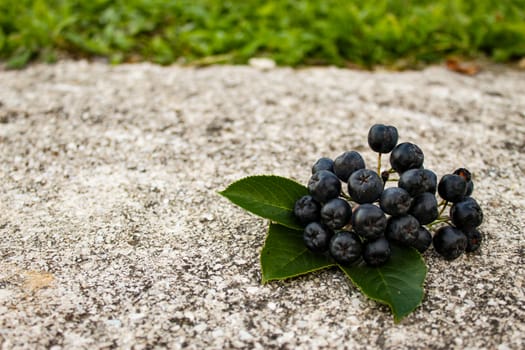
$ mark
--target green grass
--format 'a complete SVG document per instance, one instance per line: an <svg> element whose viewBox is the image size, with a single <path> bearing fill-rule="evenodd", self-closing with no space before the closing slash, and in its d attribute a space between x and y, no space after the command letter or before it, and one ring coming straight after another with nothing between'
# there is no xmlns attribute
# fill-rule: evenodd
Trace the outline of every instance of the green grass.
<svg viewBox="0 0 525 350"><path fill-rule="evenodd" d="M354 65L369 67L376 65L404 66L437 61L451 55L470 57L486 56L496 61L508 61L525 56L525 0L409 0L345 1L341 0L297 1L292 0L270 1L248 0L229 1L211 0L184 0L176 1L148 0L0 0L0 60L7 62L8 67L22 67L32 60L53 61L64 55L75 57L106 57L113 63L148 60L165 65L177 61L201 64L216 63L244 63L252 56L265 56L273 58L278 64L295 66L315 64Z"/></svg>

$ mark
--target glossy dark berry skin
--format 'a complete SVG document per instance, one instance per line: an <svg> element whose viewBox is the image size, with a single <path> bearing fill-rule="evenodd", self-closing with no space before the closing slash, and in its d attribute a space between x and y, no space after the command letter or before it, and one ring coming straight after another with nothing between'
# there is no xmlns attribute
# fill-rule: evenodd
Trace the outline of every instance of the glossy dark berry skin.
<svg viewBox="0 0 525 350"><path fill-rule="evenodd" d="M394 216L400 216L404 215L408 213L411 207L413 199L407 191L402 188L396 187L385 188L382 193L380 199L380 206L383 211L388 214Z"/></svg>
<svg viewBox="0 0 525 350"><path fill-rule="evenodd" d="M324 203L331 199L338 197L341 192L341 183L338 177L333 173L329 171L325 170L320 170L311 176L308 185L308 189L311 196L317 201L321 203Z"/></svg>
<svg viewBox="0 0 525 350"><path fill-rule="evenodd" d="M475 251L479 249L483 240L483 237L480 231L476 229L463 233L467 236L467 241L466 252L470 253Z"/></svg>
<svg viewBox="0 0 525 350"><path fill-rule="evenodd" d="M372 203L380 198L383 190L384 184L383 182L377 173L369 169L360 169L353 173L348 180L348 191L353 200L359 204L368 203Z"/></svg>
<svg viewBox="0 0 525 350"><path fill-rule="evenodd" d="M379 153L387 153L391 152L396 145L398 141L398 133L397 129L393 126L389 126L381 124L374 124L370 129L368 135L368 143L371 149Z"/></svg>
<svg viewBox="0 0 525 350"><path fill-rule="evenodd" d="M454 225L461 230L466 231L470 231L482 224L483 218L483 213L481 208L475 199L471 197L467 197L465 200L456 203L451 207L450 212L450 216Z"/></svg>
<svg viewBox="0 0 525 350"><path fill-rule="evenodd" d="M434 194L428 192L424 192L414 198L411 209L410 209L409 213L417 219L421 225L429 224L438 218L439 214L438 207L438 203L436 198Z"/></svg>
<svg viewBox="0 0 525 350"><path fill-rule="evenodd" d="M470 171L468 169L464 168L457 168L453 173L453 174L458 175L464 178L467 183L467 187L466 191L465 196L471 196L472 192L473 192L474 186L472 179L472 175Z"/></svg>
<svg viewBox="0 0 525 350"><path fill-rule="evenodd" d="M425 227L421 226L418 231L418 233L417 237L415 241L411 243L411 246L416 249L421 253L425 252L428 249L432 242L432 236L431 234Z"/></svg>
<svg viewBox="0 0 525 350"><path fill-rule="evenodd" d="M474 188L474 185L472 181L468 181L470 182L467 182L467 186L465 196L471 196L473 192Z"/></svg>
<svg viewBox="0 0 525 350"><path fill-rule="evenodd" d="M302 197L295 202L294 209L294 216L296 217L300 224L304 226L311 222L320 220L320 211L321 207L319 203L312 198L314 197L307 195Z"/></svg>
<svg viewBox="0 0 525 350"><path fill-rule="evenodd" d="M387 239L382 237L374 241L367 242L364 247L363 252L363 258L365 262L368 266L375 267L380 266L386 263L390 259L391 253L390 245Z"/></svg>
<svg viewBox="0 0 525 350"><path fill-rule="evenodd" d="M322 157L317 160L312 167L311 172L312 170L312 174L314 174L319 171L322 170L326 170L332 172L334 172L334 161L331 159L326 157Z"/></svg>
<svg viewBox="0 0 525 350"><path fill-rule="evenodd" d="M391 217L388 219L387 226L385 233L387 239L397 242L404 245L410 245L417 239L420 226L420 224L416 218L410 215L406 215L398 217Z"/></svg>
<svg viewBox="0 0 525 350"><path fill-rule="evenodd" d="M352 210L350 204L346 200L339 198L334 198L323 205L321 209L321 219L322 223L332 229L339 229L343 227L349 223L352 216Z"/></svg>
<svg viewBox="0 0 525 350"><path fill-rule="evenodd" d="M374 240L384 235L387 224L387 219L383 211L378 207L372 204L361 204L354 212L352 218L352 226L354 231L366 240Z"/></svg>
<svg viewBox="0 0 525 350"><path fill-rule="evenodd" d="M398 186L406 190L410 195L414 197L422 193L427 192L434 194L436 193L437 181L437 177L435 173L430 170L426 169L409 169L401 174L400 178L398 182Z"/></svg>
<svg viewBox="0 0 525 350"><path fill-rule="evenodd" d="M362 244L357 234L349 231L340 231L334 235L330 241L329 248L330 253L336 262L343 265L347 265L358 260L361 256L362 252Z"/></svg>
<svg viewBox="0 0 525 350"><path fill-rule="evenodd" d="M443 226L436 231L433 240L433 245L436 252L448 260L453 260L457 258L465 252L467 245L467 236L461 231L454 227L450 226Z"/></svg>
<svg viewBox="0 0 525 350"><path fill-rule="evenodd" d="M472 176L469 170L465 168L457 168L453 173L453 174L458 175L464 178L466 182L472 181L471 180L471 178Z"/></svg>
<svg viewBox="0 0 525 350"><path fill-rule="evenodd" d="M351 174L357 170L365 168L365 163L363 158L358 152L354 151L348 151L338 156L334 161L334 172L343 182L347 182Z"/></svg>
<svg viewBox="0 0 525 350"><path fill-rule="evenodd" d="M464 178L458 175L452 174L447 174L442 177L438 185L438 192L441 198L447 201L455 203L461 201L466 196L467 183Z"/></svg>
<svg viewBox="0 0 525 350"><path fill-rule="evenodd" d="M312 222L305 227L303 234L303 240L307 248L311 251L317 253L322 253L328 249L330 240L332 236L332 231L326 226L318 222Z"/></svg>
<svg viewBox="0 0 525 350"><path fill-rule="evenodd" d="M400 174L410 169L415 169L419 168L423 165L424 159L424 155L421 149L416 145L412 143L406 142L397 145L392 151L390 158L390 163L393 169Z"/></svg>
<svg viewBox="0 0 525 350"><path fill-rule="evenodd" d="M388 171L382 171L381 174L381 178L385 184L387 182L390 176L390 172Z"/></svg>

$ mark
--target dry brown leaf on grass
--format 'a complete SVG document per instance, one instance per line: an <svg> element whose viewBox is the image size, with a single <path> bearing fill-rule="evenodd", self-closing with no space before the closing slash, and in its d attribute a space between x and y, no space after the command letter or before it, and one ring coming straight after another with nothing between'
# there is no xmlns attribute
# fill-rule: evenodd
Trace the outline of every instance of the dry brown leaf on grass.
<svg viewBox="0 0 525 350"><path fill-rule="evenodd" d="M480 69L481 68L477 65L472 63L463 63L458 59L454 58L450 58L446 60L446 66L449 70L462 74L469 75L471 76L476 74L479 73Z"/></svg>

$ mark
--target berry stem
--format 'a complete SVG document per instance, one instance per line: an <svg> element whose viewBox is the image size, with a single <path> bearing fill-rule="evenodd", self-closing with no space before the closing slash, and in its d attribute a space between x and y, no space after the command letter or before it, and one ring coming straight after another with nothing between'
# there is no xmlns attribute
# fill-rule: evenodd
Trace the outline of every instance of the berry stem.
<svg viewBox="0 0 525 350"><path fill-rule="evenodd" d="M382 154L380 153L378 153L378 158L377 173L380 177L381 175L381 164Z"/></svg>
<svg viewBox="0 0 525 350"><path fill-rule="evenodd" d="M446 208L448 204L448 201L444 200L445 201L441 201L443 202L439 204L442 205L442 209L440 211L438 215L438 217L442 217L441 216Z"/></svg>
<svg viewBox="0 0 525 350"><path fill-rule="evenodd" d="M351 197L345 193L343 192L345 191L341 191L341 192L340 196L347 200L348 201L353 201Z"/></svg>
<svg viewBox="0 0 525 350"><path fill-rule="evenodd" d="M429 229L434 226L441 223L449 222L450 218L448 217L443 217L439 216L436 220L427 225L426 225Z"/></svg>
<svg viewBox="0 0 525 350"><path fill-rule="evenodd" d="M398 179L389 179L386 181L391 182L397 182L400 180Z"/></svg>
<svg viewBox="0 0 525 350"><path fill-rule="evenodd" d="M391 167L388 171L390 174L395 173L397 173L395 172L397 171L392 168Z"/></svg>

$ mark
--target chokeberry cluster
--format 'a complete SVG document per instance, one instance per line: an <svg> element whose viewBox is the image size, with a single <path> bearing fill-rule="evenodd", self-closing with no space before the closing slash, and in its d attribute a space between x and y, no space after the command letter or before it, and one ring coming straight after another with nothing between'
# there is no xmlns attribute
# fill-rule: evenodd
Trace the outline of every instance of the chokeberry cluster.
<svg viewBox="0 0 525 350"><path fill-rule="evenodd" d="M294 208L294 214L297 220L304 228L303 239L307 248L313 252L321 254L329 253L337 263L348 265L363 259L368 266L379 266L387 262L391 255L391 244L407 245L424 253L432 244L436 252L448 260L455 259L465 252L472 252L478 249L483 236L478 229L483 219L483 213L477 201L471 196L474 188L471 174L466 168L460 168L438 179L434 172L424 168L424 154L418 146L410 142L398 143L398 130L393 126L377 124L371 127L368 134L368 143L371 149L379 154L377 168L373 170L366 167L363 157L356 151L345 152L334 159L324 157L317 160L312 167L312 174L308 183L309 194L297 199ZM381 155L390 153L390 170L381 171ZM397 182L397 186L386 186L389 182ZM393 173L399 174L397 179L390 178ZM449 215L444 214L449 207ZM439 227L432 233L433 227Z"/></svg>

